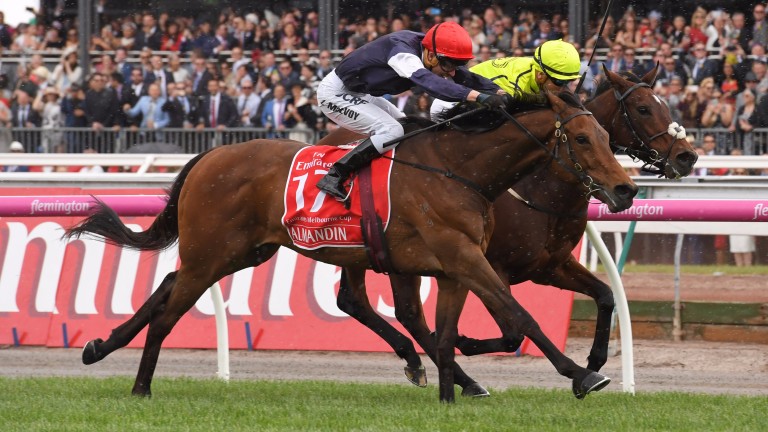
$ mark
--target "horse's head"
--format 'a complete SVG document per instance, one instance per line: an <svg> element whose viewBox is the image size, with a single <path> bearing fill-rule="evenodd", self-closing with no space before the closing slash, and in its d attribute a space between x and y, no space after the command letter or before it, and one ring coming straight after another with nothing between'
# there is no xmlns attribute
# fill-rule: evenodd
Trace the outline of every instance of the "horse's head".
<svg viewBox="0 0 768 432"><path fill-rule="evenodd" d="M616 150L622 149L630 156L645 162L644 170L661 173L668 178L679 178L690 174L698 157L692 145L685 139L686 135L684 128L672 121L668 106L653 92L652 88L657 72L656 67L640 78L630 73L619 75L604 68L606 79L598 88L597 96L587 105L596 112L601 109L599 117L611 120L602 123L610 133L612 147Z"/></svg>
<svg viewBox="0 0 768 432"><path fill-rule="evenodd" d="M609 206L610 211L615 212L625 210L631 206L638 189L622 167L616 160L610 147L608 134L598 123L591 113L583 108L572 94L566 93L559 96L547 93L551 105L556 114L554 121L555 131L553 137L558 163L552 164L560 170L576 176L588 190L588 194L594 196Z"/></svg>

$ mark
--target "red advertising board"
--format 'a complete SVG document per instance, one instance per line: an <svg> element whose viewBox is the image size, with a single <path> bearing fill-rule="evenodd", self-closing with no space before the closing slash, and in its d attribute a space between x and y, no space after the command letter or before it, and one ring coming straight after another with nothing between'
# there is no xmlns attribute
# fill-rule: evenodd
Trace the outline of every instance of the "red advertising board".
<svg viewBox="0 0 768 432"><path fill-rule="evenodd" d="M178 267L178 254L175 248L160 252L139 252L110 246L92 239L62 241L63 229L77 222L77 217L0 218L0 344L12 344L14 330L23 345L64 346L65 330L69 346L81 346L90 339L107 337L112 329L131 317L167 274ZM374 351L392 351L379 337L340 311L336 305L340 268L310 260L283 248L271 260L259 267L243 270L220 281L228 316L230 348L247 349L245 324L250 326L253 346L257 349ZM557 346L564 350L573 297L572 293L528 283L513 287L514 296L534 317ZM164 347L191 348L215 348L216 342L213 302L207 292L182 319L164 343ZM500 331L478 300L471 294L459 324L460 333L474 337L499 337ZM395 318L388 277L369 272L367 278L368 295L373 307L399 330L405 332ZM156 189L84 190L71 188L3 189L5 195L150 194L163 193ZM421 292L428 323L433 323L437 288L432 278L422 278ZM122 218L133 229L145 229L153 222L151 217ZM541 355L527 340L522 352L534 355ZM145 330L128 346L139 347L143 345Z"/></svg>

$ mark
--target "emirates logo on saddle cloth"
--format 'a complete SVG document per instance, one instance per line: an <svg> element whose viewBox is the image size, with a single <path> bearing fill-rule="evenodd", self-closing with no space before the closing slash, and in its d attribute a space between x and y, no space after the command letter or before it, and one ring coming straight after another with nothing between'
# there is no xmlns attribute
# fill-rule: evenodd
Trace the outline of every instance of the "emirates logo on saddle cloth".
<svg viewBox="0 0 768 432"><path fill-rule="evenodd" d="M342 203L318 189L315 185L328 171L332 165L358 143L352 145L334 146L311 146L301 149L295 156L291 165L284 196L285 212L281 220L294 244L300 248L310 250L326 247L360 247L364 245L361 224L362 210L357 181L353 182L350 198L350 209L346 209ZM389 183L393 160L378 157L371 164L372 183L374 192L374 206L385 230L388 224L390 213ZM394 157L394 150L384 154L390 157Z"/></svg>

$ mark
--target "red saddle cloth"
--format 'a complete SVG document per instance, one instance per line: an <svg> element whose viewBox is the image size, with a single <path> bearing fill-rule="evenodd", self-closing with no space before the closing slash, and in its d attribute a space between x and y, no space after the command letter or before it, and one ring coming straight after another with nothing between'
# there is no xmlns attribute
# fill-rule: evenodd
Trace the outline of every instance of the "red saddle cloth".
<svg viewBox="0 0 768 432"><path fill-rule="evenodd" d="M362 213L360 195L356 180L351 183L350 208L346 209L341 202L323 192L316 187L317 182L326 174L332 165L351 149L355 145L335 146L313 146L302 148L295 156L291 165L284 196L284 206L285 210L282 221L295 245L301 248L310 250L325 247L360 247L364 245L361 224ZM374 192L374 206L386 231L390 214L389 183L393 160L378 157L371 164L372 183ZM394 157L394 149L384 154L390 157Z"/></svg>

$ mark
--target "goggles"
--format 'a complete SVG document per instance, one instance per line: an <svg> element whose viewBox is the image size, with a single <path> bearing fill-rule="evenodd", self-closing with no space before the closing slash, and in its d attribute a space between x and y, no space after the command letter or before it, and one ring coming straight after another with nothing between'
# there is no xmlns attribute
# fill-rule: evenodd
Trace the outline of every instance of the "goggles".
<svg viewBox="0 0 768 432"><path fill-rule="evenodd" d="M438 64L443 70L447 72L451 72L455 70L459 67L464 66L468 63L468 60L463 60L450 58L445 56L437 55Z"/></svg>
<svg viewBox="0 0 768 432"><path fill-rule="evenodd" d="M557 86L562 87L566 86L573 80L564 80L555 78L548 74L547 75L551 82Z"/></svg>

